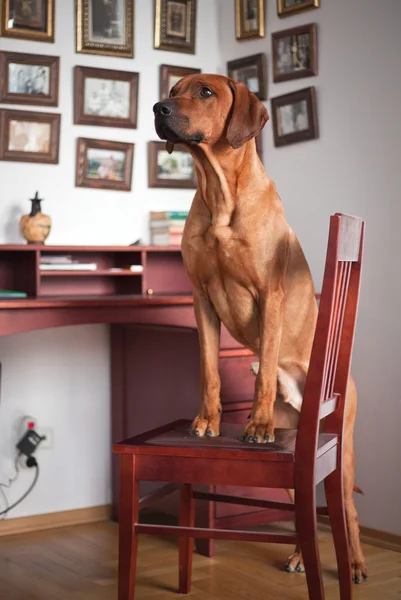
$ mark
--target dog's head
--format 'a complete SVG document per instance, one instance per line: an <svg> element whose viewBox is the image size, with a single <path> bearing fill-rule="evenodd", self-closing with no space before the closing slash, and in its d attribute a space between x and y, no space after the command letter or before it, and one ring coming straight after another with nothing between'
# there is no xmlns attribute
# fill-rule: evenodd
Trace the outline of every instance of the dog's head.
<svg viewBox="0 0 401 600"><path fill-rule="evenodd" d="M156 131L160 138L166 140L172 144L179 143L198 144L202 143L213 144L220 140L224 141L233 148L238 148L255 136L260 132L268 119L267 109L254 94L249 91L245 84L236 82L224 76L200 74L183 77L171 90L169 98L156 103L153 108L155 116L155 125Z"/></svg>

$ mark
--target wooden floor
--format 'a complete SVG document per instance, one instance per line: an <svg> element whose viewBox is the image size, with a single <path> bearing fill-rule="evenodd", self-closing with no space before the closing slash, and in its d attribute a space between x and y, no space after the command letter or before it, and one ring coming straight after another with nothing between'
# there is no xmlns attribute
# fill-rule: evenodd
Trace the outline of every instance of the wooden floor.
<svg viewBox="0 0 401 600"><path fill-rule="evenodd" d="M117 526L113 523L100 523L0 538L0 600L117 600L116 574L117 570ZM308 599L304 574L289 574L282 569L289 547L277 545L218 541L216 556L212 559L194 555L193 589L189 597L198 600L301 600ZM164 600L177 598L177 549L175 540L143 536L140 541L136 600ZM355 600L401 600L401 554L372 546L364 545L370 576L368 582L355 587ZM326 595L327 600L339 599L336 577L334 553L329 533L321 533L320 537Z"/></svg>

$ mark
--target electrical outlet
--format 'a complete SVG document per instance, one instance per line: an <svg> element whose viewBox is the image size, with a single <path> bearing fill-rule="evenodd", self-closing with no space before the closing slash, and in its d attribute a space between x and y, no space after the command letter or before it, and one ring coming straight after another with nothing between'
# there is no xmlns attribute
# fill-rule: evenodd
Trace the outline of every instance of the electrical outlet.
<svg viewBox="0 0 401 600"><path fill-rule="evenodd" d="M40 430L40 435L45 436L46 439L45 439L41 442L39 447L38 450L43 449L43 450L48 449L52 449L53 447L53 443L54 433L52 428L48 427L42 427Z"/></svg>

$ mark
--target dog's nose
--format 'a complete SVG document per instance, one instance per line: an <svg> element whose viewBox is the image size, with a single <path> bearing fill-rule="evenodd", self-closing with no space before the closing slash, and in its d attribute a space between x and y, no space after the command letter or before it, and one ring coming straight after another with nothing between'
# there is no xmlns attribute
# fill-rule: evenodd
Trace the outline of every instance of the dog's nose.
<svg viewBox="0 0 401 600"><path fill-rule="evenodd" d="M170 102L164 101L163 101L156 103L153 107L153 111L155 115L159 114L163 116L167 116L171 115L172 111L172 106Z"/></svg>

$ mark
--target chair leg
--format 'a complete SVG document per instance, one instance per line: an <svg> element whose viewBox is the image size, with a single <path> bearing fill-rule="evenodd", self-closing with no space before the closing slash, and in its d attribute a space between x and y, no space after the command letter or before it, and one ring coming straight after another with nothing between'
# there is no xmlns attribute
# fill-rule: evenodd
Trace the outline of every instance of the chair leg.
<svg viewBox="0 0 401 600"><path fill-rule="evenodd" d="M309 600L324 600L325 596L324 591L318 543L315 492L315 485L310 485L308 490L300 490L296 488L295 493L295 517L297 534L298 540L302 554L305 570L309 594Z"/></svg>
<svg viewBox="0 0 401 600"><path fill-rule="evenodd" d="M192 562L193 552L193 546L194 538L180 537L179 540L179 592L182 594L187 594L190 592L191 584ZM185 484L180 491L179 525L183 527L194 527L194 502L192 494L192 489L191 485Z"/></svg>
<svg viewBox="0 0 401 600"><path fill-rule="evenodd" d="M345 511L343 487L343 477L341 469L335 469L325 480L325 488L328 511L336 553L340 590L340 600L352 600L352 577L349 545Z"/></svg>
<svg viewBox="0 0 401 600"><path fill-rule="evenodd" d="M135 478L135 456L122 454L120 458L120 504L119 527L119 557L118 580L118 600L134 600L138 540L138 536L134 530L134 525L138 522L139 510L139 490L138 482Z"/></svg>

